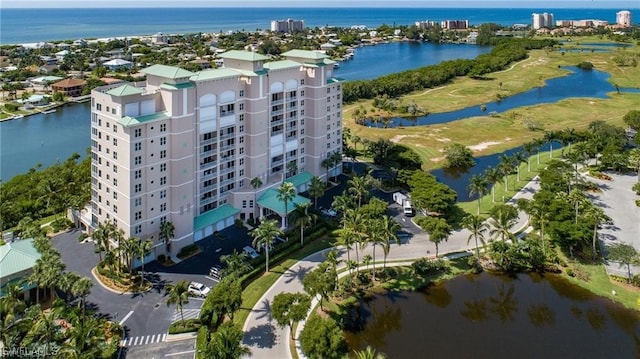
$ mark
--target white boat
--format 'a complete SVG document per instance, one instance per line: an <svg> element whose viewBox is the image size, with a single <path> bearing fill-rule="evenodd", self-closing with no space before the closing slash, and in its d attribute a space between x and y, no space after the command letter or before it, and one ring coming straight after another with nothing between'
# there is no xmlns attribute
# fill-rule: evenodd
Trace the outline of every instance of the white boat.
<svg viewBox="0 0 640 359"><path fill-rule="evenodd" d="M56 109L52 109L50 110L44 111L41 113L45 114L49 114L54 113L58 110Z"/></svg>

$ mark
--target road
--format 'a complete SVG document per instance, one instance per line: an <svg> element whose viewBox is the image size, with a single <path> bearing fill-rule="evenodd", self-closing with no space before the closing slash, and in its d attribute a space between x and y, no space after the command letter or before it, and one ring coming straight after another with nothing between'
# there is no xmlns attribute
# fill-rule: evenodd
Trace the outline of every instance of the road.
<svg viewBox="0 0 640 359"><path fill-rule="evenodd" d="M292 358L289 348L289 329L278 327L270 314L270 305L277 294L285 292L303 292L302 281L303 276L324 261L327 249L309 256L300 261L284 273L259 300L250 313L243 327L244 334L243 344L249 346L253 357L263 359L271 358L276 359ZM399 219L406 231L412 234L398 246L392 246L387 260L411 260L435 254L435 245L428 240L428 235L418 229L413 224L407 223L408 218L399 218L397 205L391 205L391 211L395 211L394 218ZM447 241L439 244L439 252L443 254L469 250L470 246L466 243L470 233L466 230L459 230L452 233ZM514 202L518 198L531 198L539 188L539 181L537 177L529 183L508 202ZM528 223L527 215L520 211L517 223L512 227L512 231L522 230ZM367 254L373 254L373 246L367 246L360 254L360 258ZM337 247L339 258L344 261L347 255L344 248ZM376 252L378 261L382 261L382 252L379 248Z"/></svg>

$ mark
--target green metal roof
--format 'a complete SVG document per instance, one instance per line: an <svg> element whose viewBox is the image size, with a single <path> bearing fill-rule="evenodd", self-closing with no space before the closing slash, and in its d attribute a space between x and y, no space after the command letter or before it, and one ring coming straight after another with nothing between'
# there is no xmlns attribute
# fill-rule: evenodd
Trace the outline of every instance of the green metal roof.
<svg viewBox="0 0 640 359"><path fill-rule="evenodd" d="M137 125L148 122L162 120L167 120L171 118L170 114L167 112L160 112L152 114L143 116L135 117L131 117L127 116L119 119L118 122L125 127L128 127Z"/></svg>
<svg viewBox="0 0 640 359"><path fill-rule="evenodd" d="M252 76L257 76L264 75L268 73L268 69L264 68L266 69L255 71L244 70L238 69L234 69L234 71L236 71L242 75L251 77Z"/></svg>
<svg viewBox="0 0 640 359"><path fill-rule="evenodd" d="M183 69L178 67L157 64L141 70L141 72L150 75L156 76L173 79L184 78L191 77L194 73Z"/></svg>
<svg viewBox="0 0 640 359"><path fill-rule="evenodd" d="M285 214L285 207L284 202L277 198L278 192L276 189L268 189L258 200L258 204L263 207L271 210L282 216ZM292 212L295 208L296 203L298 205L306 204L311 202L310 200L302 196L296 194L293 199L288 202L287 214Z"/></svg>
<svg viewBox="0 0 640 359"><path fill-rule="evenodd" d="M332 77L327 79L327 84L336 83L344 82L344 79L340 78Z"/></svg>
<svg viewBox="0 0 640 359"><path fill-rule="evenodd" d="M234 77L238 77L241 75L238 71L226 68L222 68L218 69L213 69L200 71L194 75L190 77L190 81L201 81L218 79L225 78Z"/></svg>
<svg viewBox="0 0 640 359"><path fill-rule="evenodd" d="M160 87L164 89L173 90L179 90L181 89L195 87L195 85L189 82L185 82L187 83L170 84L172 83L163 83Z"/></svg>
<svg viewBox="0 0 640 359"><path fill-rule="evenodd" d="M131 85L127 84L126 84L110 90L106 92L108 94L114 96L123 97L121 96L137 95L141 94L145 91L143 89L135 87Z"/></svg>
<svg viewBox="0 0 640 359"><path fill-rule="evenodd" d="M41 254L37 251L33 245L33 239L26 239L8 243L0 247L0 278L7 277L11 275L31 268L35 265L37 260L41 257Z"/></svg>
<svg viewBox="0 0 640 359"><path fill-rule="evenodd" d="M235 208L229 204L225 204L217 208L206 212L194 218L194 231L199 230L209 225L214 224L229 217L229 216L233 216L240 212L240 210Z"/></svg>
<svg viewBox="0 0 640 359"><path fill-rule="evenodd" d="M263 55L254 52L246 51L235 50L231 50L219 55L220 58L226 59L226 58L238 60L249 61L253 62L256 61L264 61L270 59Z"/></svg>
<svg viewBox="0 0 640 359"><path fill-rule="evenodd" d="M278 61L266 63L264 67L269 69L270 70L278 70L283 69L300 67L301 65L300 63L292 60L281 60L283 61Z"/></svg>
<svg viewBox="0 0 640 359"><path fill-rule="evenodd" d="M307 171L304 171L300 173L285 180L285 182L289 182L293 184L296 188L297 187L303 184L310 182L313 177L311 173Z"/></svg>
<svg viewBox="0 0 640 359"><path fill-rule="evenodd" d="M318 60L319 62L329 57L325 54L317 51L304 50L294 49L296 50L291 50L286 52L282 54L282 56L289 57L302 58L312 60Z"/></svg>

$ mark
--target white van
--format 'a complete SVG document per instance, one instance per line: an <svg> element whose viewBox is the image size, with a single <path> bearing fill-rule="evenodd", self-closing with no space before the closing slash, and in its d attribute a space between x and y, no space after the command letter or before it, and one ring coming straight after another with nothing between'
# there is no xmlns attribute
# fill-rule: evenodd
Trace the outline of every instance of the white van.
<svg viewBox="0 0 640 359"><path fill-rule="evenodd" d="M412 206L410 201L409 200L405 200L403 206L403 212L405 216L411 216L414 214Z"/></svg>

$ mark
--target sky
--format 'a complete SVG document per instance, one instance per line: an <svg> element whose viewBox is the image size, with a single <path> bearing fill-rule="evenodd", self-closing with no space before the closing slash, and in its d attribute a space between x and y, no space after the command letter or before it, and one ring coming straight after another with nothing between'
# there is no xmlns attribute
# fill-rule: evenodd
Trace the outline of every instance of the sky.
<svg viewBox="0 0 640 359"><path fill-rule="evenodd" d="M111 0L0 0L0 8L115 8L134 8L147 7L151 8L168 7L317 7L416 7L465 8L481 7L488 8L534 8L538 9L551 8L602 8L627 9L640 8L640 0L564 0L560 1L554 0L466 0L459 1L443 0L301 0L235 0L231 1L211 0L135 0L131 1Z"/></svg>

